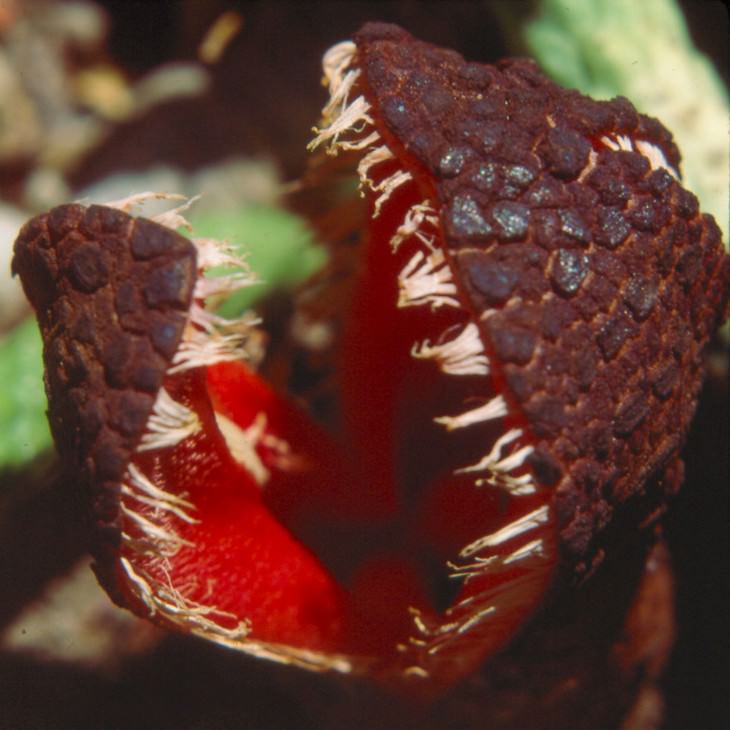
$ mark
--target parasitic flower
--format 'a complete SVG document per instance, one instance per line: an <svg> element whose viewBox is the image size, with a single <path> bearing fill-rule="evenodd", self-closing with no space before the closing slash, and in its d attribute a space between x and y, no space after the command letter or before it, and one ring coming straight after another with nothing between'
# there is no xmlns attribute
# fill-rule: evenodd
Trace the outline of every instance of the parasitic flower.
<svg viewBox="0 0 730 730"><path fill-rule="evenodd" d="M679 154L667 130L622 99L598 103L549 81L526 59L489 66L467 63L457 54L416 40L394 25L370 24L326 53L323 66L331 95L312 146L353 159L370 214L336 353L339 402L336 433L328 434L242 363L252 348L253 324L224 321L204 309L207 298L249 281L202 276L208 266L232 262L229 254L210 242L194 243L164 226L109 207L62 206L27 223L17 239L14 265L38 316L44 339L50 424L60 453L92 509L97 575L115 601L164 625L260 656L311 668L446 685L460 679L501 648L558 588L593 571L626 530L653 522L681 483L680 450L690 424L703 374L702 352L727 309L730 264L716 226L679 182Z"/></svg>

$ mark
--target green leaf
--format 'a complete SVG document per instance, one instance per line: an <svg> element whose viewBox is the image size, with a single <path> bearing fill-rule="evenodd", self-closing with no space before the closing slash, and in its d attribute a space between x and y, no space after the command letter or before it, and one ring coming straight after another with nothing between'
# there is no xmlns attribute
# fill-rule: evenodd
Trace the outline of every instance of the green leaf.
<svg viewBox="0 0 730 730"><path fill-rule="evenodd" d="M238 254L242 256L261 282L229 296L218 312L227 317L237 316L250 307L257 301L277 289L288 290L300 283L322 266L327 259L324 248L316 244L313 234L301 218L281 208L262 206L255 206L236 211L206 211L199 213L192 211L189 216L196 237L212 237L228 242Z"/></svg>
<svg viewBox="0 0 730 730"><path fill-rule="evenodd" d="M46 415L47 404L43 383L42 342L35 319L30 318L0 340L0 422L2 433L0 441L0 467L17 465L29 460L51 446L52 442Z"/></svg>

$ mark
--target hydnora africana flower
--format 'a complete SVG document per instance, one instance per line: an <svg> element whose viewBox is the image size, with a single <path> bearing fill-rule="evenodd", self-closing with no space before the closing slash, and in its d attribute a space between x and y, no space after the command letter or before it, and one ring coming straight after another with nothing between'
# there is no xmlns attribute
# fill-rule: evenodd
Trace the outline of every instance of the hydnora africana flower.
<svg viewBox="0 0 730 730"><path fill-rule="evenodd" d="M420 42L394 26L371 24L324 56L330 98L312 146L354 159L371 216L337 355L340 402L338 433L328 434L254 374L254 323L224 321L204 308L210 296L251 283L250 275L204 277L207 266L236 262L214 241L191 241L167 227L181 223L179 210L161 221L130 217L122 206L60 206L26 224L17 239L14 266L38 315L44 341L50 424L60 453L92 509L97 576L116 601L157 622L249 653L311 668L445 685L462 678L503 646L557 588L594 571L618 534L655 521L682 480L680 455L703 374L702 351L727 310L729 266L716 226L679 182L679 154L667 130L622 99L599 103L549 82L529 60L507 60L493 66L466 63L458 54Z"/></svg>

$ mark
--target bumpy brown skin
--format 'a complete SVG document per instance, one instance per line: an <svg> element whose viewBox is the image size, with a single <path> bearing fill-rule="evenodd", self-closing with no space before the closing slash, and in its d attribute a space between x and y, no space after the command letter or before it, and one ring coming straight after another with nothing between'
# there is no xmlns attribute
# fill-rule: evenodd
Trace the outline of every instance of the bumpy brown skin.
<svg viewBox="0 0 730 730"><path fill-rule="evenodd" d="M19 274L27 297L35 308L44 344L45 379L51 431L67 472L77 480L91 507L91 517L100 539L96 552L114 548L120 539L119 489L123 474L140 440L164 376L179 345L191 303L196 274L196 248L187 238L153 222L105 206L62 205L26 223L15 242L13 273Z"/></svg>
<svg viewBox="0 0 730 730"><path fill-rule="evenodd" d="M642 505L638 520L650 515L681 482L678 454L693 415L703 374L703 350L727 309L730 268L714 219L699 212L697 199L663 169L652 170L646 158L634 151L613 151L598 141L605 135L646 141L662 150L669 165L678 170L680 156L669 132L656 120L639 114L624 97L601 103L551 83L530 60L506 60L494 66L466 63L459 54L418 41L396 26L367 23L355 37L365 93L387 143L398 146L408 165L429 175L438 198L446 248L456 280L477 318L488 310L491 314L479 324L495 374L506 383L506 397L523 417L536 445L532 465L540 484L554 488L563 552L578 572L586 571L601 553L601 534L627 501ZM594 169L579 179L593 149L597 155ZM651 476L657 493L643 494Z"/></svg>

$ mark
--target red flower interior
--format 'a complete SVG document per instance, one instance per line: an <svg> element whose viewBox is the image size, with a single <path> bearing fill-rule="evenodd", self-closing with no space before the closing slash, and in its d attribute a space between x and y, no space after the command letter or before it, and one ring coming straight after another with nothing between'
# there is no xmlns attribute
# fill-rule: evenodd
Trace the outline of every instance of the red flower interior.
<svg viewBox="0 0 730 730"><path fill-rule="evenodd" d="M146 613L135 576L187 612L199 611L209 623L202 629L260 645L269 653L286 656L292 649L326 653L315 662L328 666L327 652L347 656L355 670L376 667L385 674L428 674L443 684L457 679L502 645L537 606L551 579L555 561L555 539L547 491L536 487L521 453L531 452L523 418L502 413L500 371L479 354L440 355L442 345L476 329L477 316L455 283L449 290L449 306L408 306L409 293L419 282L398 285L403 271L422 266L421 244L392 248L390 242L411 206L435 196L427 174L402 149L398 158L376 165L370 177L374 187L402 169L412 169L414 180L393 191L382 205L370 194L370 207L379 206L366 237L366 252L345 323L338 363L342 432L329 436L242 364L226 362L166 377L164 387L174 401L193 412L201 423L194 434L171 448L137 452L131 461L140 474L153 475L154 485L184 501L185 521L173 512L161 519L158 505L125 495L124 533L131 538L118 573L129 603ZM476 483L478 474L462 471L492 451L493 464L515 454L515 464L503 474L524 481L523 492ZM134 543L149 532L141 517L172 533L171 555L141 554ZM458 414L477 410L492 402L496 414L462 424ZM428 253L444 251L439 223L431 225ZM413 356L415 342L426 352L432 347L438 356Z"/></svg>
<svg viewBox="0 0 730 730"><path fill-rule="evenodd" d="M339 363L345 432L331 437L276 393L242 363L227 362L167 376L163 386L174 402L190 410L200 422L193 434L171 447L138 452L132 458L131 478L149 481L179 502L166 506L134 481L123 497L123 531L129 538L117 573L129 603L140 613L167 611L168 606L146 605L134 576L186 612L200 611L202 631L266 644L269 652L287 654L281 646L353 656L355 666L381 665L387 671L437 662L419 657L431 647L422 645L418 625L437 624L449 604L467 599L467 607L453 619L465 623L481 611L500 612L483 635L457 650L439 649L445 660L442 681L461 675L507 639L535 606L550 580L553 557L552 525L545 519L540 527L504 540L489 550L490 560L517 555L510 566L474 576L461 588L446 566L465 546L546 505L544 494L513 498L490 487L475 487L473 474L453 474L459 467L480 461L486 444L518 424L499 422L450 432L433 418L455 414L494 397L492 381L483 375L445 378L433 362L412 358L413 340L438 339L440 331L463 329L470 321L469 310L459 307L446 312L398 308L397 274L407 263L407 255L394 255L387 244L417 191L401 189L370 229L368 258L355 296ZM170 535L169 555L140 552L138 543L150 538L150 524ZM519 550L533 541L542 541L537 560L519 559Z"/></svg>

